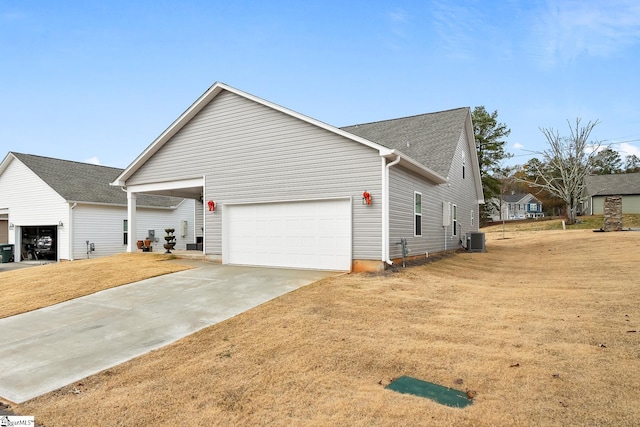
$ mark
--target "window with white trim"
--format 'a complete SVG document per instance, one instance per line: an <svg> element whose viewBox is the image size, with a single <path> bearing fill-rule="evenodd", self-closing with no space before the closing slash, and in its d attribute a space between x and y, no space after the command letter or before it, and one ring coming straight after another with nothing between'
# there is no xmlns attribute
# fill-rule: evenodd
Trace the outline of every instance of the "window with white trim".
<svg viewBox="0 0 640 427"><path fill-rule="evenodd" d="M126 219L124 220L123 221L123 245L127 245L128 243L128 220Z"/></svg>
<svg viewBox="0 0 640 427"><path fill-rule="evenodd" d="M422 208L421 193L417 192L414 192L414 236L422 236Z"/></svg>
<svg viewBox="0 0 640 427"><path fill-rule="evenodd" d="M452 207L452 234L453 236L457 236L457 230L458 226L457 219L457 205L453 204Z"/></svg>
<svg viewBox="0 0 640 427"><path fill-rule="evenodd" d="M465 155L463 151L462 154L462 179L465 179L465 170L466 164Z"/></svg>

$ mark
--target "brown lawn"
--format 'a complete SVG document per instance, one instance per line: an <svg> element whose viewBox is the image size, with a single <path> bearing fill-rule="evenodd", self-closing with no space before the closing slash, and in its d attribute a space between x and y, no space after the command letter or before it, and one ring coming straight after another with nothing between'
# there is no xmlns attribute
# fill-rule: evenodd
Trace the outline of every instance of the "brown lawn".
<svg viewBox="0 0 640 427"><path fill-rule="evenodd" d="M114 256L43 265L17 270L0 272L0 318L7 317L62 302L99 291L144 279L190 268L187 266L166 261L174 257L170 255L157 254L125 253Z"/></svg>
<svg viewBox="0 0 640 427"><path fill-rule="evenodd" d="M571 426L634 426L640 424L640 331L640 288L637 281L640 262L640 232L600 233L577 231L514 232L505 240L500 232L488 233L488 253L462 253L431 264L378 274L355 274L327 279L308 286L144 356L13 408L19 414L32 415L46 426L256 425L355 426ZM478 392L473 405L463 409L445 407L427 399L392 392L383 387L402 374L460 389Z"/></svg>

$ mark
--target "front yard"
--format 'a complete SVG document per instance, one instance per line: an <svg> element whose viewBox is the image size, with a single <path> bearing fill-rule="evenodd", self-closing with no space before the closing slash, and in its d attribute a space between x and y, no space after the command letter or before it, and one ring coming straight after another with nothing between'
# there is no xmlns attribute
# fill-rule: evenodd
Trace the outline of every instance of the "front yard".
<svg viewBox="0 0 640 427"><path fill-rule="evenodd" d="M574 425L637 425L640 418L640 319L640 289L637 284L640 261L640 232L594 233L590 230L552 231L519 231L504 235L501 231L488 232L487 253L464 253L430 264L377 274L353 274L320 281L165 347L76 383L12 408L17 413L34 416L46 426L249 425L449 426ZM450 408L422 398L395 393L384 388L393 378L408 375L456 389L476 391L475 403L463 409Z"/></svg>

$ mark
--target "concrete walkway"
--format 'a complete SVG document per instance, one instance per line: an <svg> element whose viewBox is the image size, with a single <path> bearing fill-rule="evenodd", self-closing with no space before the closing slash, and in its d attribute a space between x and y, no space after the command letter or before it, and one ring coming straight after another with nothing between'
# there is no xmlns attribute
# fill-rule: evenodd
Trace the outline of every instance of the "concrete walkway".
<svg viewBox="0 0 640 427"><path fill-rule="evenodd" d="M338 273L334 272L230 266L201 262L202 267L150 279L111 289L46 308L0 320L0 397L17 404L54 390L168 344L208 326L215 324L307 284Z"/></svg>

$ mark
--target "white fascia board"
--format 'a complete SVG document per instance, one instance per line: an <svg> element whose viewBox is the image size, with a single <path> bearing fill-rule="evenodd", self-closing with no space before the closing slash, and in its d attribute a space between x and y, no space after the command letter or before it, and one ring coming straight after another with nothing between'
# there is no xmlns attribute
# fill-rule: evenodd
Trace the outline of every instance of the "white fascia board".
<svg viewBox="0 0 640 427"><path fill-rule="evenodd" d="M426 167L419 162L396 150L390 150L390 154L382 156L388 159L393 160L399 156L400 160L399 165L431 181L436 184L444 184L450 182L447 178Z"/></svg>
<svg viewBox="0 0 640 427"><path fill-rule="evenodd" d="M0 175L4 172L11 162L12 161L16 158L15 157L10 151L5 157L0 165Z"/></svg>
<svg viewBox="0 0 640 427"><path fill-rule="evenodd" d="M385 155L391 152L389 149L366 139L357 136L317 120L250 94L234 88L220 82L217 82L202 95L177 119L159 136L121 173L111 185L118 186L125 186L128 178L172 137L223 90L225 90L273 109L311 124L347 138L379 151L380 155Z"/></svg>
<svg viewBox="0 0 640 427"><path fill-rule="evenodd" d="M187 179L172 181L130 185L126 186L127 192L140 193L168 190L174 190L195 187L204 187L204 180L203 176L198 178Z"/></svg>
<svg viewBox="0 0 640 427"><path fill-rule="evenodd" d="M466 127L467 141L469 146L470 152L474 154L471 156L472 168L473 173L476 186L476 190L478 197L478 204L485 204L484 195L482 185L480 169L477 153L477 149L475 143L475 139L472 122L470 109L468 109L467 119L465 121Z"/></svg>
<svg viewBox="0 0 640 427"><path fill-rule="evenodd" d="M128 205L126 204L102 203L98 202L76 201L67 201L67 203L71 204L76 204L79 206L93 206L114 207L118 207L126 209ZM140 208L150 209L165 210L174 210L177 206L154 206L144 205L138 204L137 207Z"/></svg>

